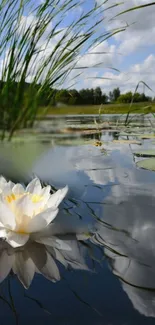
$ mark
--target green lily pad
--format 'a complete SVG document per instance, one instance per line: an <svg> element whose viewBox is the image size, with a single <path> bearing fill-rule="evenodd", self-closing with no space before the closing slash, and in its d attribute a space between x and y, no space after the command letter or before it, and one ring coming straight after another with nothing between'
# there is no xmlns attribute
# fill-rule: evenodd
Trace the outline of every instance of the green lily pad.
<svg viewBox="0 0 155 325"><path fill-rule="evenodd" d="M138 157L155 157L155 149L151 149L153 150L146 150L133 152L134 155Z"/></svg>
<svg viewBox="0 0 155 325"><path fill-rule="evenodd" d="M75 139L77 138L73 139L67 139L61 138L63 139L57 139L53 142L59 145L68 146L73 146L88 145L94 145L95 143L93 139L92 140L88 140L81 138Z"/></svg>
<svg viewBox="0 0 155 325"><path fill-rule="evenodd" d="M155 134L142 134L144 135L139 135L139 138L142 139L155 139Z"/></svg>
<svg viewBox="0 0 155 325"><path fill-rule="evenodd" d="M141 142L136 140L129 140L121 139L119 140L113 140L113 143L126 144L136 144L141 145Z"/></svg>
<svg viewBox="0 0 155 325"><path fill-rule="evenodd" d="M146 159L139 161L138 161L136 165L140 168L146 169L151 171L155 171L155 158L149 158L151 159Z"/></svg>

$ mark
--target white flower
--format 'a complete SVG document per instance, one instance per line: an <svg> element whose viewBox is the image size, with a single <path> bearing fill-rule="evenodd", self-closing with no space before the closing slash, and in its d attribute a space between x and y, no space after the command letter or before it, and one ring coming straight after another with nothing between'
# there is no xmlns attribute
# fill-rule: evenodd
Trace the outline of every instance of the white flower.
<svg viewBox="0 0 155 325"><path fill-rule="evenodd" d="M28 185L26 189L20 184L15 184L11 182L7 182L3 177L0 177L0 238L4 238L12 247L16 247L23 246L28 241L31 236L37 240L37 232L40 236L41 231L44 231L51 222L56 216L58 212L58 207L61 202L64 198L68 190L67 186L59 190L51 195L50 192L51 187L49 186L42 188L41 184L38 178L33 179ZM56 244L60 245L62 244L60 241ZM44 242L44 237L42 237L41 241ZM49 239L52 241L52 238Z"/></svg>

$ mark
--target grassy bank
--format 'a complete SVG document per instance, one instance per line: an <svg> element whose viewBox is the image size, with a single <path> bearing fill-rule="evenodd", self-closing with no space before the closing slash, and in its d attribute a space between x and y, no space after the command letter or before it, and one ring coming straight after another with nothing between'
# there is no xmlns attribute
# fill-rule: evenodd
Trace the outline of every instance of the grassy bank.
<svg viewBox="0 0 155 325"><path fill-rule="evenodd" d="M72 106L68 106L66 105L58 107L49 107L47 111L47 114L98 114L100 110L101 115L102 114L119 114L128 113L129 110L131 110L131 113L145 113L154 112L155 114L155 103L133 103L131 109L129 104L110 104L102 105L102 108L100 105ZM46 110L43 106L41 109L40 107L40 114L41 114Z"/></svg>

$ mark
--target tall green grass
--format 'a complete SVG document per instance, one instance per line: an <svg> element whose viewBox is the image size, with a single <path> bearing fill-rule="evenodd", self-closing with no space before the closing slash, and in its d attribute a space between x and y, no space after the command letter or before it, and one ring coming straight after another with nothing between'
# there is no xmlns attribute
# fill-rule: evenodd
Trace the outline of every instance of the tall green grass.
<svg viewBox="0 0 155 325"><path fill-rule="evenodd" d="M75 69L80 55L86 53L89 49L105 40L115 33L124 30L124 28L108 31L104 31L103 24L104 14L104 10L108 10L108 6L103 10L103 6L97 6L94 0L94 7L89 11L81 13L72 20L73 11L77 9L79 5L79 1L71 0L46 0L37 4L37 2L30 0L1 0L0 7L0 55L1 73L0 77L1 81L0 86L0 127L2 131L1 137L2 141L9 132L9 141L16 130L25 126L32 126L36 118L39 107L38 103L41 97L46 94L48 96L52 87L59 87L68 76L71 71ZM70 15L69 24L66 24L66 15ZM31 84L25 84L28 80ZM76 79L76 73L73 78ZM109 2L107 0L103 3Z"/></svg>
<svg viewBox="0 0 155 325"><path fill-rule="evenodd" d="M77 72L77 64L80 57L93 47L103 42L115 34L120 32L125 31L127 25L119 29L104 31L104 20L107 10L111 10L115 6L119 6L121 3L110 4L108 0L101 2L101 5L97 5L95 1L91 9L87 11L79 12L78 16L73 14L78 8L80 4L79 0L46 0L42 1L22 0L1 0L0 5L0 108L0 118L1 140L3 140L8 132L10 141L15 131L20 128L33 126L35 120L38 113L39 108L38 104L42 96L50 96L51 89L55 87L60 87L69 75L71 71L75 71L73 81L74 82L81 72ZM143 9L146 5L128 9L128 11ZM153 2L147 5L154 5L155 3ZM105 53L97 53L100 55ZM26 84L29 80L30 84Z"/></svg>

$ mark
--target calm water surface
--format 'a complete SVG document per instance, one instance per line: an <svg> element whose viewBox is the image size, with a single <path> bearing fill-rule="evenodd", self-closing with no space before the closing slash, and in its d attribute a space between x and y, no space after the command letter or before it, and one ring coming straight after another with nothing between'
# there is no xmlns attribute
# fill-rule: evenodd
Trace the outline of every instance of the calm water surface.
<svg viewBox="0 0 155 325"><path fill-rule="evenodd" d="M1 283L0 300L0 309L1 323L16 324L26 324L30 323L62 325L79 324L105 325L154 324L155 320L155 202L155 172L138 168L136 162L144 158L136 158L133 153L143 149L155 149L155 139L142 139L141 136L145 134L154 134L152 127L147 121L139 118L134 123L140 122L142 127L119 128L103 130L101 134L90 135L86 137L69 135L52 137L50 122L43 121L40 127L44 133L41 138L24 142L28 136L23 135L23 140L10 144L1 145L0 150L1 168L0 172L11 179L28 182L33 175L37 175L41 180L52 185L57 188L68 184L69 188L68 196L62 204L55 222L55 234L60 234L72 248L72 252L62 253L64 263L67 269L60 262L60 256L57 263L62 280L54 282L47 280L42 274L36 274L30 287L27 291L18 280L15 275L11 274ZM51 122L56 125L74 125L81 122L79 117ZM92 123L93 117L82 118L82 124ZM4 260L0 259L0 276L2 276ZM74 232L80 234L77 238L69 234ZM131 139L130 143L122 142ZM100 141L99 147L96 141Z"/></svg>

